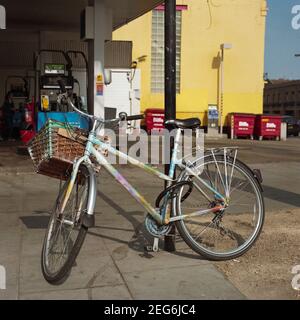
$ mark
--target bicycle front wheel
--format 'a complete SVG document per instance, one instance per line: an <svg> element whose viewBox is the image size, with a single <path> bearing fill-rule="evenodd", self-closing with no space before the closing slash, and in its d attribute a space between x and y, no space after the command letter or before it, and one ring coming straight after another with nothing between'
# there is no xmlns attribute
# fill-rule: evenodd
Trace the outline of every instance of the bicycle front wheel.
<svg viewBox="0 0 300 320"><path fill-rule="evenodd" d="M82 220L87 208L89 191L90 187L89 172L86 166L82 164L77 174L73 188L67 201L65 201L68 188L70 184L70 178L63 186L58 196L46 233L43 246L41 266L44 277L50 284L60 284L66 280L71 270L84 241L88 228L82 225Z"/></svg>
<svg viewBox="0 0 300 320"><path fill-rule="evenodd" d="M265 212L264 203L260 186L250 169L241 162L228 156L220 155L208 156L199 164L195 163L197 175L189 175L185 170L179 178L179 181L190 181L194 184L192 191L188 197L185 196L187 191L185 186L178 191L176 199L174 201L175 215L179 216L209 209L224 205L219 196L220 194L227 198L227 202L226 209L215 212L204 213L200 216L190 217L184 219L176 222L177 228L182 238L194 251L210 260L227 260L236 258L248 251L258 238L263 226ZM199 177L204 183L196 178Z"/></svg>

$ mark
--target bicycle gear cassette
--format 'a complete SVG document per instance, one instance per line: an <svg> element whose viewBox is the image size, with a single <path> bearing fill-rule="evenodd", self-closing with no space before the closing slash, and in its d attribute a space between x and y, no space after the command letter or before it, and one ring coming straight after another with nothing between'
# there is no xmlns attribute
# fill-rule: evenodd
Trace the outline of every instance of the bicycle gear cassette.
<svg viewBox="0 0 300 320"><path fill-rule="evenodd" d="M150 214L149 213L146 217L145 222L145 227L148 232L154 237L161 237L166 235L170 232L171 228L171 224L165 225L158 225L156 221L154 220Z"/></svg>

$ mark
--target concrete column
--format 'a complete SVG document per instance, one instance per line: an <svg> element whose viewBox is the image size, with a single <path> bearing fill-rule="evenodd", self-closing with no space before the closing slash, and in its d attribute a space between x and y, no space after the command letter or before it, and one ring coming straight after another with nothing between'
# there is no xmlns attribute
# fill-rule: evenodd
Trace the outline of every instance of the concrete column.
<svg viewBox="0 0 300 320"><path fill-rule="evenodd" d="M6 29L6 11L5 6L4 8L1 4L0 7L0 29Z"/></svg>
<svg viewBox="0 0 300 320"><path fill-rule="evenodd" d="M94 7L94 39L89 41L88 47L89 55L89 91L88 96L89 112L97 116L104 118L104 92L99 91L99 85L97 91L97 85L102 82L99 79L99 75L104 83L105 50L105 41L112 40L113 23L112 20L112 10L106 6L103 0L91 0L88 4ZM105 90L105 86L103 86L103 90Z"/></svg>
<svg viewBox="0 0 300 320"><path fill-rule="evenodd" d="M281 141L287 141L287 123L283 122L281 124L281 138L280 136Z"/></svg>

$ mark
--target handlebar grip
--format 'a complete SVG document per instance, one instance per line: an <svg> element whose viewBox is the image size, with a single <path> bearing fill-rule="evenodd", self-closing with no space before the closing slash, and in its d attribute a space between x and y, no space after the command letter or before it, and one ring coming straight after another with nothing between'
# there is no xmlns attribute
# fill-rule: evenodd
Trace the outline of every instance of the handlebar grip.
<svg viewBox="0 0 300 320"><path fill-rule="evenodd" d="M129 121L136 120L140 120L144 119L144 114L140 114L140 115L127 116L127 120Z"/></svg>
<svg viewBox="0 0 300 320"><path fill-rule="evenodd" d="M62 93L66 93L67 92L65 86L64 82L62 80L58 80L58 83L62 92Z"/></svg>

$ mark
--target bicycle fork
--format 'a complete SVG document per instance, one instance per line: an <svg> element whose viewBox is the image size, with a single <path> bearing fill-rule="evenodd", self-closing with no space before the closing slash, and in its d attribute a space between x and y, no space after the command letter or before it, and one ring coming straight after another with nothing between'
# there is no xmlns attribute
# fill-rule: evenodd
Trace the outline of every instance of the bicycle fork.
<svg viewBox="0 0 300 320"><path fill-rule="evenodd" d="M89 186L87 207L86 211L83 216L82 224L86 227L90 228L95 226L95 221L94 210L96 199L97 186L96 179L93 169L90 166L86 165L88 172ZM70 181L68 185L66 193L64 198L63 203L60 209L60 215L64 212L72 191L75 185L76 177L77 177L80 165L88 159L85 155L84 157L78 160L74 165Z"/></svg>

